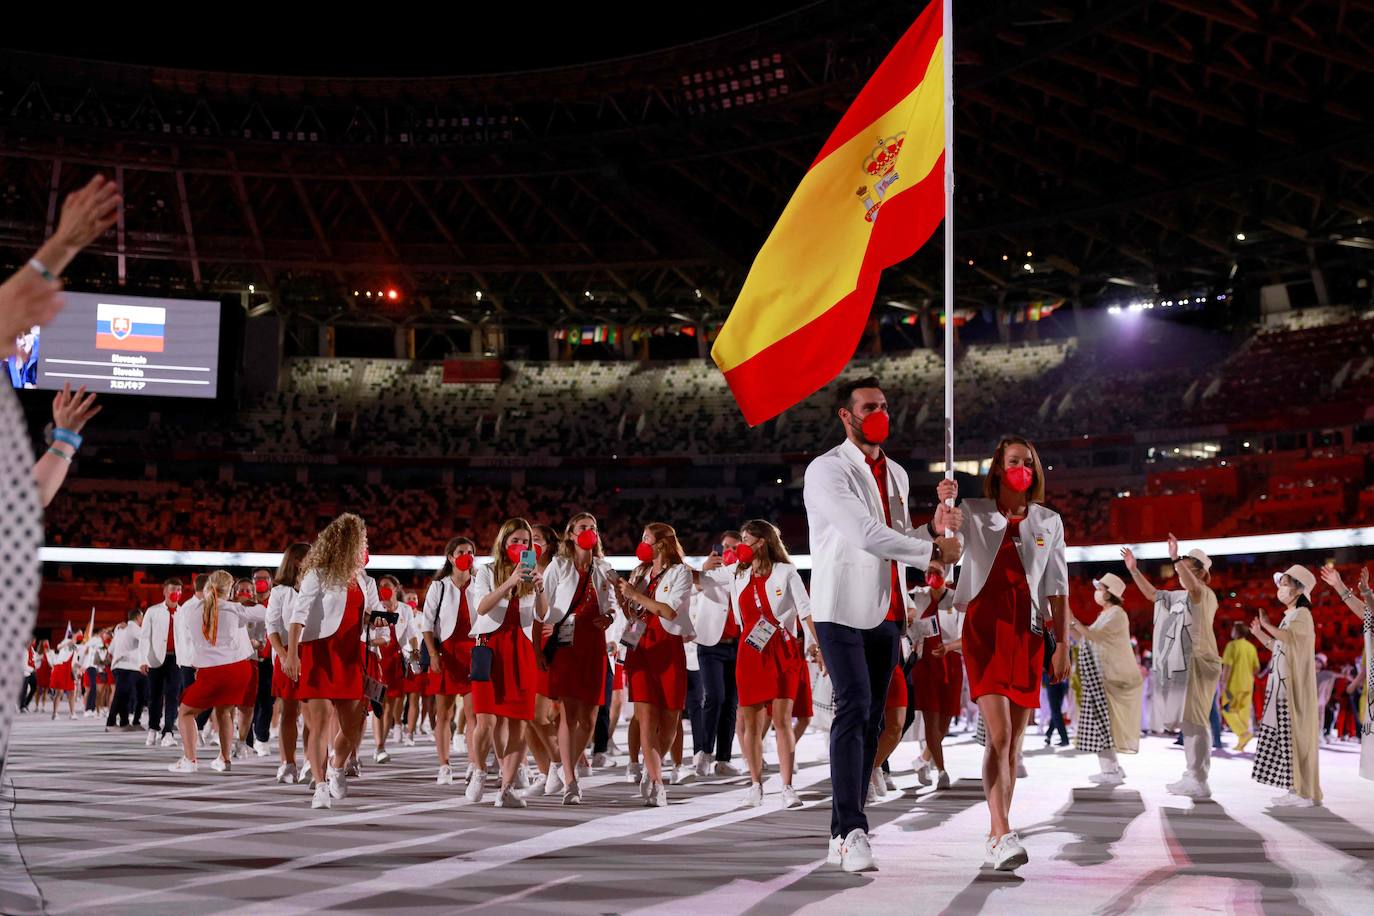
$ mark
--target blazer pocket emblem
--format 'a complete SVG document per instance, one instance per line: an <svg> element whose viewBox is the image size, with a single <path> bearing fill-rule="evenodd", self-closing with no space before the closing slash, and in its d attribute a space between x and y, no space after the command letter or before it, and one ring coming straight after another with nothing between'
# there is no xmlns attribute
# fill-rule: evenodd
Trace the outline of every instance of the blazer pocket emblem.
<svg viewBox="0 0 1374 916"><path fill-rule="evenodd" d="M1035 539L1036 546L1039 548L1045 548L1045 541L1043 536L1037 536Z"/></svg>

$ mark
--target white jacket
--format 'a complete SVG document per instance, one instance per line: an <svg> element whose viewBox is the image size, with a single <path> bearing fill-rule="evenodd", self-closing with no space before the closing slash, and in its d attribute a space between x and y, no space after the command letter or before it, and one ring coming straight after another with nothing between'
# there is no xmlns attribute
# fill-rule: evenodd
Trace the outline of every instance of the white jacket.
<svg viewBox="0 0 1374 916"><path fill-rule="evenodd" d="M195 646L192 629L199 626L203 603L199 595L195 595L183 602L172 619L174 641L178 666L183 667L196 667Z"/></svg>
<svg viewBox="0 0 1374 916"><path fill-rule="evenodd" d="M888 492L891 526L887 525L877 483L861 449L848 440L811 461L805 473L804 500L808 517L812 560L811 597L814 620L865 629L876 627L886 618L891 597L891 562L898 562L898 583L904 583L906 566L927 569L933 552L932 539L925 526L915 530L911 525L908 502L909 483L906 471L891 458L887 458Z"/></svg>
<svg viewBox="0 0 1374 916"><path fill-rule="evenodd" d="M161 667L165 661L168 630L174 615L169 613L166 603L162 602L147 608L145 612L139 642L139 651L138 656L141 664L153 668Z"/></svg>
<svg viewBox="0 0 1374 916"><path fill-rule="evenodd" d="M112 669L117 670L129 670L138 671L142 663L139 650L142 631L142 627L134 622L129 622L123 627L115 631L110 648L113 659Z"/></svg>
<svg viewBox="0 0 1374 916"><path fill-rule="evenodd" d="M773 568L765 583L766 599L774 617L782 627L790 633L796 621L813 616L810 598L795 565L788 563L777 563ZM726 589L731 599L732 613L743 637L748 635L744 630L739 608L742 596L750 586L751 575L736 575L736 567L723 567L701 575L704 581L708 576L714 586ZM726 604L712 602L709 607L698 608L698 619L710 625L718 635L725 626Z"/></svg>
<svg viewBox="0 0 1374 916"><path fill-rule="evenodd" d="M321 581L317 571L312 569L303 576L299 591L291 600L289 612L286 616L288 629L297 624L304 625L300 642L329 638L338 630L346 607L348 590L346 585L325 586ZM366 641L366 619L369 611L381 608L374 579L364 573L359 576L359 584L363 592L363 608L364 625L359 628L359 641Z"/></svg>
<svg viewBox="0 0 1374 916"><path fill-rule="evenodd" d="M479 599L475 595L476 574L474 573L461 591L450 576L432 582L426 592L422 612L414 622L418 624L417 637L421 633L433 632L440 643L450 638L457 627L464 593L466 594L469 620L475 623ZM403 643L407 640L399 637Z"/></svg>
<svg viewBox="0 0 1374 916"><path fill-rule="evenodd" d="M1028 506L1027 515L1020 524L1018 553L1027 576L1032 606L1032 631L1042 633L1041 622L1049 616L1048 597L1068 595L1069 587L1062 518L1055 512L1035 502ZM1008 527L1008 522L994 500L980 498L963 500L964 524L960 533L964 548L962 563L955 592L955 605L962 614L985 584Z"/></svg>
<svg viewBox="0 0 1374 916"><path fill-rule="evenodd" d="M694 589L692 569L684 564L676 564L665 571L657 584L655 594L647 596L654 600L673 607L677 613L674 620L659 617L659 622L667 633L687 639L691 639L696 635L691 615L691 606ZM636 587L642 592L647 586L647 579Z"/></svg>
<svg viewBox="0 0 1374 916"><path fill-rule="evenodd" d="M722 637L727 615L732 611L737 623L739 619L738 611L733 609L730 600L730 589L722 578L711 576L715 571L699 573L700 589L695 589L691 599L690 612L695 633L695 644L708 647L718 645ZM734 567L720 567L718 571L730 572Z"/></svg>
<svg viewBox="0 0 1374 916"><path fill-rule="evenodd" d="M493 564L484 564L473 573L473 582L468 594L470 612L474 621L470 633L474 637L496 632L504 622L510 598L499 601L489 614L483 615L478 613L477 609L481 601L495 589L494 578L495 573ZM532 626L535 616L536 594L532 593L520 599L520 625L527 637L532 639Z"/></svg>
<svg viewBox="0 0 1374 916"><path fill-rule="evenodd" d="M564 639L568 638L575 627L575 621L570 610L578 595L579 575L573 561L563 557L555 557L549 564L544 573L544 583L545 593L548 598L548 616L541 621L551 625L560 624ZM590 572L592 588L595 594L602 614L615 615L620 609L614 586L616 575L608 562L599 558L593 558Z"/></svg>
<svg viewBox="0 0 1374 916"><path fill-rule="evenodd" d="M263 622L266 608L260 605L243 605L227 600L220 600L217 606L218 619L215 642L210 642L204 634L203 621L204 606L202 601L197 603L193 620L187 621L186 630L194 649L195 667L202 669L236 663L253 657L252 648L244 634L250 624ZM185 612L184 606L175 617L178 623Z"/></svg>
<svg viewBox="0 0 1374 916"><path fill-rule="evenodd" d="M276 634L284 647L289 643L289 630L286 623L286 615L289 613L297 592L294 588L286 585L274 585L270 592L264 615L264 626L267 635ZM276 658L276 653L274 648L272 657Z"/></svg>
<svg viewBox="0 0 1374 916"><path fill-rule="evenodd" d="M941 641L947 645L960 639L964 615L955 606L955 593L947 588L942 595L935 613L937 619ZM918 620L924 617L931 606L931 588L924 586L917 586L909 590L910 599L907 605L915 609L914 617ZM919 658L923 652L925 639L917 633L916 625L907 629L906 636L912 643Z"/></svg>

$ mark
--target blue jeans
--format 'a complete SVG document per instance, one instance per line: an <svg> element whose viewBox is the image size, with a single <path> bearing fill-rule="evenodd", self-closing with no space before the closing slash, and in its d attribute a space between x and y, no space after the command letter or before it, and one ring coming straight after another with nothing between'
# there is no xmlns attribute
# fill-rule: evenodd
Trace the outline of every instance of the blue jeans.
<svg viewBox="0 0 1374 916"><path fill-rule="evenodd" d="M702 723L703 731L700 749L711 755L718 762L727 762L731 759L736 727L738 696L735 674L737 654L737 643L698 647L698 658L704 693L702 708Z"/></svg>
<svg viewBox="0 0 1374 916"><path fill-rule="evenodd" d="M868 830L868 822L863 809L882 725L887 689L898 659L899 645L897 623L884 621L872 629L861 629L828 622L816 623L821 651L833 686L835 709L830 735L830 758L832 793L831 837L844 837L856 829Z"/></svg>

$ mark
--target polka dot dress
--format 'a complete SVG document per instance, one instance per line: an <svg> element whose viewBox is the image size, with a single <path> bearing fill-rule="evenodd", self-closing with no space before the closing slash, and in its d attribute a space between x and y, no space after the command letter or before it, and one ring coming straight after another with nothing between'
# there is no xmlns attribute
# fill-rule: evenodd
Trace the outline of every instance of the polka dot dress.
<svg viewBox="0 0 1374 916"><path fill-rule="evenodd" d="M23 677L23 654L35 624L41 567L38 558L42 540L42 514L33 477L34 458L28 439L27 425L13 390L6 384L0 387L0 761L5 751Z"/></svg>

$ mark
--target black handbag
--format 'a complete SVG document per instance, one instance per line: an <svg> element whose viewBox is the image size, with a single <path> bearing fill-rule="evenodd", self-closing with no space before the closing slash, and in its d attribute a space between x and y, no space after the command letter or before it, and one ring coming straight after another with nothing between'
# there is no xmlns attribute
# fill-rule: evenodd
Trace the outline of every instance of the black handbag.
<svg viewBox="0 0 1374 916"><path fill-rule="evenodd" d="M494 654L492 648L480 642L471 649L470 681L482 683L490 682Z"/></svg>
<svg viewBox="0 0 1374 916"><path fill-rule="evenodd" d="M1057 647L1057 640L1051 631L1046 629L1043 635L1044 643L1044 659L1043 663L1046 676L1050 682L1054 682L1053 677L1052 659Z"/></svg>

